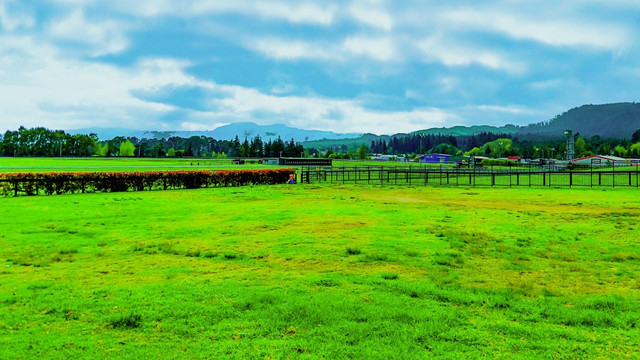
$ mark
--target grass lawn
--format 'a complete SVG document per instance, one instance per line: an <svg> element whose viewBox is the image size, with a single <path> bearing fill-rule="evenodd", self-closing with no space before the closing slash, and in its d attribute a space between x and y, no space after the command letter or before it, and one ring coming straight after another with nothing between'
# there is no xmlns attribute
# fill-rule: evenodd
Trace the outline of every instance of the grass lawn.
<svg viewBox="0 0 640 360"><path fill-rule="evenodd" d="M640 242L639 235L640 198L636 189L526 189L285 185L170 191L0 198L0 358L211 358L390 359L443 358L638 358L640 354Z"/></svg>
<svg viewBox="0 0 640 360"><path fill-rule="evenodd" d="M272 166L253 164L234 165L230 159L194 158L124 158L115 157L111 158L0 158L0 173L15 172L51 172L68 171L72 172L87 171L106 171L110 172L129 171L150 171L173 170L207 170L272 168L278 166Z"/></svg>

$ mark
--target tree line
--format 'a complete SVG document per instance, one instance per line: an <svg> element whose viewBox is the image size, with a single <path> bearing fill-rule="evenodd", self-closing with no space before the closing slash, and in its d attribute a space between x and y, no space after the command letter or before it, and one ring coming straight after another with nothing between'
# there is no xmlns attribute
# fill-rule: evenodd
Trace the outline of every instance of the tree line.
<svg viewBox="0 0 640 360"><path fill-rule="evenodd" d="M375 153L393 155L435 153L463 156L476 155L499 158L499 157L518 156L526 158L564 158L566 153L566 140L561 137L546 137L511 134L480 133L476 135L466 136L458 136L426 135L414 134L406 136L395 136L388 140L375 140L371 142L370 149ZM640 129L635 131L631 139L603 138L597 135L590 137L575 137L575 157L581 157L595 155L612 155L622 157L640 157Z"/></svg>
<svg viewBox="0 0 640 360"><path fill-rule="evenodd" d="M204 136L195 136L184 138L175 136L159 139L152 139L120 136L109 140L101 141L96 134L79 134L73 135L60 130L51 130L41 127L28 129L21 126L17 131L7 131L4 135L0 135L0 156L32 157L48 157L65 156L78 157L101 156L174 157L188 156L225 158L230 157L292 157L309 156L309 151L293 139L284 142L280 137L265 142L259 136L241 141L238 136L231 140L219 140ZM320 156L339 158L363 158L365 153L374 153L394 155L437 153L456 155L478 155L492 157L518 156L527 158L550 157L563 159L566 151L565 140L561 137L539 136L516 134L498 134L484 132L479 134L459 136L423 134L399 135L387 139L373 140L368 146L363 144L358 149L335 148L322 153L309 149ZM613 155L623 157L640 157L640 128L633 133L631 139L603 138L597 135L590 137L577 137L575 141L576 157L595 155Z"/></svg>
<svg viewBox="0 0 640 360"><path fill-rule="evenodd" d="M0 156L25 157L78 157L99 156L178 157L188 156L225 158L230 157L297 157L305 154L304 147L293 139L284 142L280 137L266 141L257 136L251 139L246 138L242 142L237 135L233 140L219 140L203 136L195 136L184 138L175 136L159 139L153 139L119 136L109 140L101 141L96 134L85 135L81 134L72 135L61 130L51 130L41 127L28 129L22 126L16 131L6 131L4 135L0 135Z"/></svg>

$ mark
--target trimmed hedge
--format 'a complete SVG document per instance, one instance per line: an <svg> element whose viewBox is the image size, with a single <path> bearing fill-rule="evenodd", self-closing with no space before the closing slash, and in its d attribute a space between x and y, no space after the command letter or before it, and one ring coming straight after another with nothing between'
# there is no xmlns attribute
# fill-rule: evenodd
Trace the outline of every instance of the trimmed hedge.
<svg viewBox="0 0 640 360"><path fill-rule="evenodd" d="M284 184L289 180L289 176L295 172L293 169L287 168L283 169L237 170L203 171L162 171L140 172L88 172L14 173L0 174L0 193L5 196L22 194L30 195L47 194L45 195L93 192L115 192L178 189L194 189L204 187L236 186L268 184Z"/></svg>

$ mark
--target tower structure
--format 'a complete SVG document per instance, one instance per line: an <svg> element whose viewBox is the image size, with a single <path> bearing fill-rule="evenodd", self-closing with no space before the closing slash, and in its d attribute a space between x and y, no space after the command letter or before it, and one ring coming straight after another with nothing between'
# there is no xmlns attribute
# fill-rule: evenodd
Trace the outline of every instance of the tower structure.
<svg viewBox="0 0 640 360"><path fill-rule="evenodd" d="M564 136L566 140L566 149L565 160L572 161L575 157L575 138L573 135L572 130L565 130L564 132Z"/></svg>

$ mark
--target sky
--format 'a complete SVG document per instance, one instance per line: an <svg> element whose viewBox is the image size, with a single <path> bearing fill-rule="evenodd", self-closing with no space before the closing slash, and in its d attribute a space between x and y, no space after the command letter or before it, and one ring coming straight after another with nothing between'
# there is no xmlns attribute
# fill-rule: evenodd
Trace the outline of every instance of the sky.
<svg viewBox="0 0 640 360"><path fill-rule="evenodd" d="M456 125L523 125L547 120L579 105L637 101L640 87L640 0L488 1L370 0L347 1L321 0L201 0L181 1L159 0L0 0L0 130L42 126L50 129L113 128L148 130L208 130L231 123L283 124L298 128L363 133L389 134Z"/></svg>

